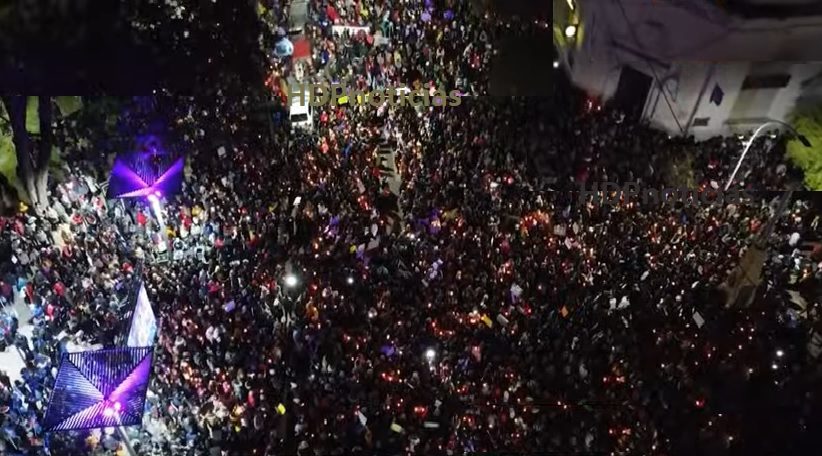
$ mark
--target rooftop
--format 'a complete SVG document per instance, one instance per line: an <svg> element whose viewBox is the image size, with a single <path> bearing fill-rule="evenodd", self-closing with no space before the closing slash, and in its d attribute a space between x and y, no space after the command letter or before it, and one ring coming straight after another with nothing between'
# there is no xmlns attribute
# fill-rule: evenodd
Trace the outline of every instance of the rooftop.
<svg viewBox="0 0 822 456"><path fill-rule="evenodd" d="M584 10L583 24L587 24L585 40L593 42L618 42L658 61L722 61L726 62L803 61L817 61L822 59L822 48L814 45L822 40L822 2L810 5L791 3L783 5L820 11L818 15L802 14L790 17L757 16L751 15L755 11L763 12L767 5L748 2L757 0L704 0L698 3L691 0L659 0L650 8L647 3L628 0L594 0L587 3L589 7ZM743 17L740 8L751 14ZM726 6L717 5L724 1Z"/></svg>
<svg viewBox="0 0 822 456"><path fill-rule="evenodd" d="M774 19L804 16L822 16L822 2L811 0L707 0L713 3L718 3L724 7L730 14L740 16L746 18L770 18Z"/></svg>

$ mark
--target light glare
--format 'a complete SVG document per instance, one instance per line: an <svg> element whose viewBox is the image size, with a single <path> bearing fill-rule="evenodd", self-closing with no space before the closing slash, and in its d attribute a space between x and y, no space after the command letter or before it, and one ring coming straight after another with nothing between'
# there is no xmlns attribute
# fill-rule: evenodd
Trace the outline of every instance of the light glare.
<svg viewBox="0 0 822 456"><path fill-rule="evenodd" d="M298 280L296 276L292 274L288 274L287 276L286 274L284 281L287 287L294 287L298 284Z"/></svg>
<svg viewBox="0 0 822 456"><path fill-rule="evenodd" d="M430 348L426 350L425 355L426 358L429 362L434 360L436 357L436 351L432 348Z"/></svg>

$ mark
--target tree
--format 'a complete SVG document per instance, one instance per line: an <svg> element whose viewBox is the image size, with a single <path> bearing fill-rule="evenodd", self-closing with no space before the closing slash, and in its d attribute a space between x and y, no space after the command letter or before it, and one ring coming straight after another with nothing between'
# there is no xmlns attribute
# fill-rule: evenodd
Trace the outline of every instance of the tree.
<svg viewBox="0 0 822 456"><path fill-rule="evenodd" d="M51 148L53 137L51 125L53 111L51 98L47 96L35 97L29 97L17 95L2 96L2 101L9 119L12 132L12 141L17 159L17 175L25 192L24 198L31 202L36 211L41 211L48 205L46 189L47 181L48 162L51 156Z"/></svg>
<svg viewBox="0 0 822 456"><path fill-rule="evenodd" d="M1 97L0 114L3 114L4 130L0 132L0 153L7 157L11 154L16 158L16 176L5 175L0 185L3 189L3 198L7 200L15 189L18 197L30 203L38 213L42 211L49 205L47 193L49 163L55 150L55 121L65 115L70 115L80 109L81 103L79 97L65 97L6 95ZM11 177L19 178L19 186L15 186L11 181Z"/></svg>
<svg viewBox="0 0 822 456"><path fill-rule="evenodd" d="M799 109L793 114L792 122L797 131L807 138L812 147L807 147L795 139L788 142L787 147L788 155L793 162L804 171L804 182L809 189L817 191L822 190L822 104Z"/></svg>
<svg viewBox="0 0 822 456"><path fill-rule="evenodd" d="M2 123L0 130L0 216L5 216L14 213L19 205L19 193L17 189L7 176L13 174L16 167L16 161L14 155L14 148L10 134L6 134L5 130L8 124L5 120L5 115L1 121Z"/></svg>

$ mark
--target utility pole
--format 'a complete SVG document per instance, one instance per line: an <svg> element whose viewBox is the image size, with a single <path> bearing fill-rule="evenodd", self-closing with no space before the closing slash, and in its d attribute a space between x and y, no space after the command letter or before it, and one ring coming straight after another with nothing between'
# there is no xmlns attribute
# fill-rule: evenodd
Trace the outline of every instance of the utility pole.
<svg viewBox="0 0 822 456"><path fill-rule="evenodd" d="M135 450L131 444L130 439L124 427L120 425L116 428L123 444L124 444L125 448L127 452L130 456L138 456Z"/></svg>
<svg viewBox="0 0 822 456"><path fill-rule="evenodd" d="M756 291L762 280L762 270L768 257L767 250L767 243L775 228L778 221L787 209L792 197L793 191L787 191L782 194L776 210L760 233L754 240L753 244L745 253L737 266L731 273L726 281L720 287L727 292L726 307L730 307L737 304L748 307L752 304Z"/></svg>

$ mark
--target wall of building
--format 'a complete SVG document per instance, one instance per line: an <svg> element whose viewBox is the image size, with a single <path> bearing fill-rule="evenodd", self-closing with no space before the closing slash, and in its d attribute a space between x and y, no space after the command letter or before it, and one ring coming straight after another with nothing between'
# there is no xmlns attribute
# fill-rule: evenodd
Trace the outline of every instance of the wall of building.
<svg viewBox="0 0 822 456"><path fill-rule="evenodd" d="M663 81L662 88L655 86L649 94L644 117L654 126L668 131L674 134L679 134L687 129L688 124L706 81L710 73L710 65L702 63L690 63L686 64L675 64L664 74L659 75L661 81ZM703 98L711 94L702 94Z"/></svg>
<svg viewBox="0 0 822 456"><path fill-rule="evenodd" d="M689 133L700 140L709 138L718 135L726 135L732 133L726 121L730 116L737 102L742 85L751 65L745 62L730 62L732 63L705 64L708 83L705 92L701 98L693 97L691 107L696 110L693 119L706 118L710 119L707 126L696 126L691 122ZM719 105L711 101L711 95L717 84L723 92L722 100Z"/></svg>
<svg viewBox="0 0 822 456"><path fill-rule="evenodd" d="M782 119L786 119L790 114L802 94L806 89L810 89L809 84L810 80L822 72L822 63L815 62L813 63L798 63L790 64L790 72L792 76L791 80L786 88L781 90L775 98L768 115L769 118Z"/></svg>
<svg viewBox="0 0 822 456"><path fill-rule="evenodd" d="M757 70L759 63L731 62L717 64L698 63L686 65L682 70L678 94L669 98L681 123L686 124L691 116L689 108L693 113L688 132L698 139L706 139L716 135L745 134L767 119L787 120L810 79L822 71L822 63L781 63L782 70L792 75L786 88L772 89L742 90L742 84L749 74L762 72ZM646 111L646 117L653 126L675 133L678 129L676 122L656 90L652 90L648 102L650 107ZM723 99L719 105L711 101L711 95L717 84L723 92ZM694 126L694 119L709 118L707 126Z"/></svg>
<svg viewBox="0 0 822 456"><path fill-rule="evenodd" d="M745 134L766 120L771 119L786 121L796 105L797 101L806 89L808 81L822 71L822 63L781 63L777 66L758 63L733 62L718 65L709 85L711 91L717 82L725 94L722 103L718 106L710 101L710 92L703 97L699 104L695 118L709 117L710 121L707 127L692 126L691 132L698 139L704 139L713 135ZM745 77L751 74L767 72L773 73L776 67L792 76L786 88L742 90L742 85Z"/></svg>
<svg viewBox="0 0 822 456"><path fill-rule="evenodd" d="M604 55L597 58L591 58L586 54L576 53L573 58L573 62L569 70L571 78L575 85L580 88L591 94L599 97L604 100L610 99L615 92L617 87L621 66L608 55Z"/></svg>
<svg viewBox="0 0 822 456"><path fill-rule="evenodd" d="M747 131L752 127L740 121L747 119L754 123L763 119L785 120L807 88L803 83L822 72L822 63L783 63L778 71L788 71L793 76L786 88L741 91L743 80L752 72L774 72L767 60L811 61L816 54L822 54L822 46L816 46L822 39L822 17L747 20L728 16L709 2L685 3L660 0L654 3L614 0L588 0L577 3L586 35L580 46L568 49L565 61L574 62L567 70L576 85L606 101L615 95L623 66L630 66L663 82L664 97L654 82L642 113L652 125L678 135L684 128L698 139ZM717 83L724 93L720 106L710 102L711 93ZM696 118L710 118L707 126L688 126Z"/></svg>

